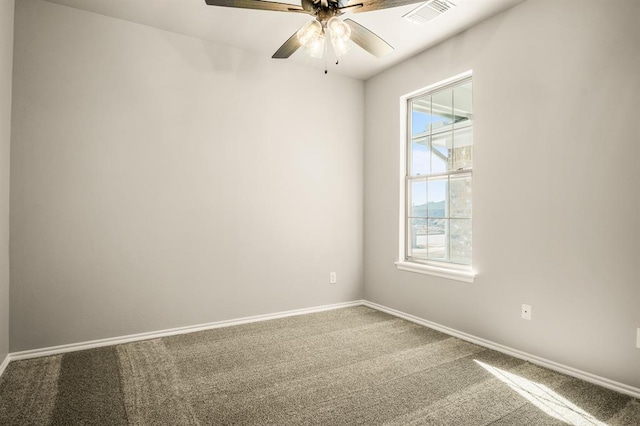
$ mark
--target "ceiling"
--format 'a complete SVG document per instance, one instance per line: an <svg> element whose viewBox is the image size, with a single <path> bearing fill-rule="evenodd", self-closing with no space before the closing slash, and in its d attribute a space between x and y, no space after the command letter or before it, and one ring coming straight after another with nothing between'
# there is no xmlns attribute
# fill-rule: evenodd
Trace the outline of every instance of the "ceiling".
<svg viewBox="0 0 640 426"><path fill-rule="evenodd" d="M304 14L207 6L204 0L46 0L51 2L149 26L253 52L268 58L294 33L312 17ZM502 11L525 0L452 0L456 7L423 25L415 24L402 19L403 15L415 8L417 4L356 14L347 12L342 18L350 18L370 29L394 47L394 52L384 58L376 58L355 45L340 60L339 66L332 61L327 64L329 72L364 80ZM320 72L325 69L325 60L311 58L301 49L287 60L315 68ZM300 0L279 0L300 5Z"/></svg>

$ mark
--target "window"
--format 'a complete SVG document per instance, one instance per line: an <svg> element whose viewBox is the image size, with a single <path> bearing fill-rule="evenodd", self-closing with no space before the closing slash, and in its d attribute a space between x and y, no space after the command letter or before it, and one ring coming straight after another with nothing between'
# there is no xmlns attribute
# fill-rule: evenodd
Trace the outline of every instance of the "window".
<svg viewBox="0 0 640 426"><path fill-rule="evenodd" d="M403 161L403 194L400 259L397 264L400 269L427 273L465 281L472 281L472 189L473 167L473 119L471 74L467 74L431 87L415 95L404 97L403 102L406 109L406 134Z"/></svg>

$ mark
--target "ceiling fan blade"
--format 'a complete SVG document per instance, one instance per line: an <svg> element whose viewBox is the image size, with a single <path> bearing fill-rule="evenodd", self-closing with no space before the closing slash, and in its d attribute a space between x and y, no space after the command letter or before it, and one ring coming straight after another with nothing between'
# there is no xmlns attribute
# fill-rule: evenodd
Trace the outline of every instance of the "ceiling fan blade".
<svg viewBox="0 0 640 426"><path fill-rule="evenodd" d="M344 21L351 29L351 40L365 50L377 57L385 56L393 51L393 47L391 46L381 38L365 27L350 19L345 19Z"/></svg>
<svg viewBox="0 0 640 426"><path fill-rule="evenodd" d="M351 0L343 7L349 7L356 6L361 4L361 7L354 8L349 11L355 13L359 13L378 10L382 9L391 8L412 4L424 2L426 0Z"/></svg>
<svg viewBox="0 0 640 426"><path fill-rule="evenodd" d="M294 53L301 47L301 43L300 43L296 32L275 52L272 58L281 59L285 59L290 57Z"/></svg>
<svg viewBox="0 0 640 426"><path fill-rule="evenodd" d="M285 3L281 3L261 0L205 0L207 5L228 7L263 10L286 12L297 12L310 13L304 9L299 5Z"/></svg>

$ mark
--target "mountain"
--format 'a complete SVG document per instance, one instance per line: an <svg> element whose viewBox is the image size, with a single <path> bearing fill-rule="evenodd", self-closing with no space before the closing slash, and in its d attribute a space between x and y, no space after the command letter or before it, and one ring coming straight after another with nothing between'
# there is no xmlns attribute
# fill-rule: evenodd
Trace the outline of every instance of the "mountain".
<svg viewBox="0 0 640 426"><path fill-rule="evenodd" d="M445 200L435 202L429 202L426 204L418 205L413 207L413 213L412 217L427 217L427 208L428 210L428 217L432 217L436 218L445 217Z"/></svg>

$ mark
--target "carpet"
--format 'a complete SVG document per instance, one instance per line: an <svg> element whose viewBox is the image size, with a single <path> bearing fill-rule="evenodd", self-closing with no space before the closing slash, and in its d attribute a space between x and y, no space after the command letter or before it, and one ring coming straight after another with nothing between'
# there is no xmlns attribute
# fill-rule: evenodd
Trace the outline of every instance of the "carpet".
<svg viewBox="0 0 640 426"><path fill-rule="evenodd" d="M0 425L376 425L640 425L640 402L632 398L363 306L354 307L223 328L27 360L11 362L0 380Z"/></svg>

